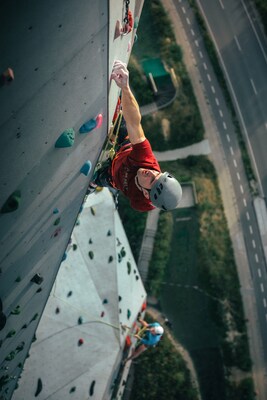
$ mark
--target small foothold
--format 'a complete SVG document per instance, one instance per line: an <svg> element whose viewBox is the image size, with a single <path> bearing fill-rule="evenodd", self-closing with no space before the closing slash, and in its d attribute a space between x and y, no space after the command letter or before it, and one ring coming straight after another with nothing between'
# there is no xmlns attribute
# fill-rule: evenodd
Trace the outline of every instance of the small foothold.
<svg viewBox="0 0 267 400"><path fill-rule="evenodd" d="M137 29L139 22L139 18L137 15L134 20L134 29Z"/></svg>
<svg viewBox="0 0 267 400"><path fill-rule="evenodd" d="M43 387L42 382L43 381L39 378L38 378L36 391L35 393L35 397L37 397L41 392Z"/></svg>
<svg viewBox="0 0 267 400"><path fill-rule="evenodd" d="M57 228L54 232L51 237L54 236L52 237L57 237L61 232L61 228Z"/></svg>
<svg viewBox="0 0 267 400"><path fill-rule="evenodd" d="M108 263L112 262L113 260L113 256L109 256Z"/></svg>
<svg viewBox="0 0 267 400"><path fill-rule="evenodd" d="M36 292L36 293L40 293L42 290L42 288L39 288Z"/></svg>
<svg viewBox="0 0 267 400"><path fill-rule="evenodd" d="M90 160L86 161L84 165L81 167L80 172L81 173L85 175L85 176L89 176L88 175L91 169L92 165L90 161L88 161Z"/></svg>
<svg viewBox="0 0 267 400"><path fill-rule="evenodd" d="M122 26L120 21L118 20L117 19L116 23L114 35L114 40L121 36Z"/></svg>
<svg viewBox="0 0 267 400"><path fill-rule="evenodd" d="M67 257L67 253L65 252L62 258L61 262L65 261Z"/></svg>
<svg viewBox="0 0 267 400"><path fill-rule="evenodd" d="M89 253L88 254L90 259L93 259L94 258L94 254L93 251L89 251Z"/></svg>
<svg viewBox="0 0 267 400"><path fill-rule="evenodd" d="M55 214L59 213L59 212L58 208L56 208L53 210L53 214Z"/></svg>
<svg viewBox="0 0 267 400"><path fill-rule="evenodd" d="M18 209L21 199L21 192L18 190L11 194L1 209L1 213L7 213L12 212Z"/></svg>
<svg viewBox="0 0 267 400"><path fill-rule="evenodd" d="M81 317L78 318L78 323L79 325L83 324L83 318Z"/></svg>
<svg viewBox="0 0 267 400"><path fill-rule="evenodd" d="M131 316L131 312L128 308L127 310L127 318L128 320Z"/></svg>
<svg viewBox="0 0 267 400"><path fill-rule="evenodd" d="M73 292L71 291L69 291L67 295L67 297L70 297L71 296Z"/></svg>
<svg viewBox="0 0 267 400"><path fill-rule="evenodd" d="M76 387L72 387L69 392L70 393L72 393L76 391Z"/></svg>
<svg viewBox="0 0 267 400"><path fill-rule="evenodd" d="M118 299L120 302L122 299L122 298L119 294Z"/></svg>
<svg viewBox="0 0 267 400"><path fill-rule="evenodd" d="M73 247L73 251L76 251L77 249L77 244L73 244L72 249Z"/></svg>
<svg viewBox="0 0 267 400"><path fill-rule="evenodd" d="M139 276L136 275L136 280L139 280Z"/></svg>
<svg viewBox="0 0 267 400"><path fill-rule="evenodd" d="M95 209L92 207L90 207L91 213L94 217L95 215Z"/></svg>
<svg viewBox="0 0 267 400"><path fill-rule="evenodd" d="M39 314L37 312L33 317L30 322L32 322L37 319L37 318Z"/></svg>
<svg viewBox="0 0 267 400"><path fill-rule="evenodd" d="M119 252L118 254L118 262L120 263L122 260L121 254Z"/></svg>
<svg viewBox="0 0 267 400"><path fill-rule="evenodd" d="M15 281L16 282L21 282L21 278L22 277L18 276Z"/></svg>
<svg viewBox="0 0 267 400"><path fill-rule="evenodd" d="M80 346L84 344L84 340L81 338L80 340L79 338L78 345L79 346Z"/></svg>
<svg viewBox="0 0 267 400"><path fill-rule="evenodd" d="M95 380L91 383L89 391L89 395L92 396L93 396L94 392Z"/></svg>
<svg viewBox="0 0 267 400"><path fill-rule="evenodd" d="M55 226L59 224L60 222L61 217L60 219L60 217L56 219L54 223Z"/></svg>
<svg viewBox="0 0 267 400"><path fill-rule="evenodd" d="M122 312L122 310L120 308L119 311L120 315Z"/></svg>
<svg viewBox="0 0 267 400"><path fill-rule="evenodd" d="M136 43L138 39L138 35L136 34L135 33L134 39L134 43Z"/></svg>
<svg viewBox="0 0 267 400"><path fill-rule="evenodd" d="M111 232L110 229L107 233L107 236L111 236Z"/></svg>
<svg viewBox="0 0 267 400"><path fill-rule="evenodd" d="M82 134L87 133L91 131L97 127L97 123L96 119L91 119L88 121L80 127L79 132L80 133Z"/></svg>
<svg viewBox="0 0 267 400"><path fill-rule="evenodd" d="M127 52L130 52L131 50L131 41L129 41L128 44L127 48Z"/></svg>
<svg viewBox="0 0 267 400"><path fill-rule="evenodd" d="M127 263L128 274L132 273L131 272L131 264L132 263L128 262Z"/></svg>
<svg viewBox="0 0 267 400"><path fill-rule="evenodd" d="M24 324L21 329L26 329L27 328L27 324Z"/></svg>
<svg viewBox="0 0 267 400"><path fill-rule="evenodd" d="M93 242L91 238L89 240L89 244L92 244Z"/></svg>
<svg viewBox="0 0 267 400"><path fill-rule="evenodd" d="M79 212L80 214L83 210L83 205L81 205Z"/></svg>
<svg viewBox="0 0 267 400"><path fill-rule="evenodd" d="M78 219L75 224L77 226L81 225L80 224L80 221Z"/></svg>
<svg viewBox="0 0 267 400"><path fill-rule="evenodd" d="M75 136L75 132L72 128L63 132L58 139L55 144L55 147L58 148L62 148L71 147L74 143Z"/></svg>
<svg viewBox="0 0 267 400"><path fill-rule="evenodd" d="M107 304L108 302L107 298L106 300L105 298L103 301L103 304Z"/></svg>
<svg viewBox="0 0 267 400"><path fill-rule="evenodd" d="M13 337L16 333L17 332L13 329L11 330L10 330L6 336L6 338L10 338Z"/></svg>
<svg viewBox="0 0 267 400"><path fill-rule="evenodd" d="M19 315L21 311L19 304L12 312L11 310L11 314L14 315Z"/></svg>
<svg viewBox="0 0 267 400"><path fill-rule="evenodd" d="M122 258L126 256L126 252L124 247L123 246L120 253Z"/></svg>
<svg viewBox="0 0 267 400"><path fill-rule="evenodd" d="M101 317L104 317L105 313L103 310L101 313Z"/></svg>
<svg viewBox="0 0 267 400"><path fill-rule="evenodd" d="M2 86L6 84L11 84L9 83L13 82L14 78L14 73L12 69L11 68L7 68L1 75L0 86Z"/></svg>
<svg viewBox="0 0 267 400"><path fill-rule="evenodd" d="M35 283L39 285L43 282L44 278L38 273L31 279L31 282Z"/></svg>
<svg viewBox="0 0 267 400"><path fill-rule="evenodd" d="M16 352L15 351L11 351L5 359L6 361L10 361L14 359L16 355Z"/></svg>
<svg viewBox="0 0 267 400"><path fill-rule="evenodd" d="M103 122L103 118L102 114L98 114L98 116L96 118L96 128L97 128L101 127Z"/></svg>
<svg viewBox="0 0 267 400"><path fill-rule="evenodd" d="M59 314L60 312L60 310L58 306L55 311L56 314Z"/></svg>

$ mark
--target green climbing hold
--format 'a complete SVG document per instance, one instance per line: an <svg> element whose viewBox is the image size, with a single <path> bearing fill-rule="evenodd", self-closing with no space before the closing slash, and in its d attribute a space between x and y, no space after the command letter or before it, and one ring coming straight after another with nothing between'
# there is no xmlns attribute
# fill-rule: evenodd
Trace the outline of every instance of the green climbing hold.
<svg viewBox="0 0 267 400"><path fill-rule="evenodd" d="M38 313L36 313L33 317L30 322L31 322L37 319L38 315Z"/></svg>
<svg viewBox="0 0 267 400"><path fill-rule="evenodd" d="M17 332L13 329L11 330L10 330L6 336L6 338L10 338L13 337L16 333Z"/></svg>
<svg viewBox="0 0 267 400"><path fill-rule="evenodd" d="M18 190L11 194L4 204L1 209L1 213L7 213L12 212L18 209L20 203L21 197L21 192Z"/></svg>
<svg viewBox="0 0 267 400"><path fill-rule="evenodd" d="M11 351L8 356L6 356L5 360L7 361L11 361L15 358L16 354L16 352L15 351Z"/></svg>
<svg viewBox="0 0 267 400"><path fill-rule="evenodd" d="M80 316L78 319L78 323L79 325L83 324L83 318Z"/></svg>
<svg viewBox="0 0 267 400"><path fill-rule="evenodd" d="M75 132L72 128L64 131L60 136L56 142L55 145L56 148L62 148L71 147L74 143L75 136Z"/></svg>
<svg viewBox="0 0 267 400"><path fill-rule="evenodd" d="M111 256L113 255L109 256L108 263L112 262L113 260L113 256Z"/></svg>
<svg viewBox="0 0 267 400"><path fill-rule="evenodd" d="M127 262L127 266L128 274L132 273L131 272L131 263L129 262Z"/></svg>
<svg viewBox="0 0 267 400"><path fill-rule="evenodd" d="M95 215L95 209L92 207L90 207L91 213L94 217Z"/></svg>
<svg viewBox="0 0 267 400"><path fill-rule="evenodd" d="M17 283L21 281L21 277L19 276L18 276L15 281L16 283L17 281Z"/></svg>
<svg viewBox="0 0 267 400"><path fill-rule="evenodd" d="M128 308L127 310L127 318L128 320L131 316L131 312Z"/></svg>
<svg viewBox="0 0 267 400"><path fill-rule="evenodd" d="M126 252L124 247L123 246L120 253L122 258L126 256Z"/></svg>
<svg viewBox="0 0 267 400"><path fill-rule="evenodd" d="M107 236L111 236L111 231L109 230L108 229Z"/></svg>
<svg viewBox="0 0 267 400"><path fill-rule="evenodd" d="M134 20L134 29L137 29L139 22L139 18L137 15Z"/></svg>
<svg viewBox="0 0 267 400"><path fill-rule="evenodd" d="M93 251L89 251L89 253L88 254L90 259L93 259L94 258L94 254Z"/></svg>
<svg viewBox="0 0 267 400"><path fill-rule="evenodd" d="M11 312L12 315L16 315L20 314L21 310L20 311L20 306L19 305L12 311Z"/></svg>
<svg viewBox="0 0 267 400"><path fill-rule="evenodd" d="M36 391L35 393L35 397L37 397L41 392L43 387L42 382L43 381L39 378L38 378Z"/></svg>
<svg viewBox="0 0 267 400"><path fill-rule="evenodd" d="M72 387L69 392L70 393L72 393L76 391L76 387Z"/></svg>
<svg viewBox="0 0 267 400"><path fill-rule="evenodd" d="M59 224L60 222L60 217L56 219L54 223L55 226Z"/></svg>
<svg viewBox="0 0 267 400"><path fill-rule="evenodd" d="M74 252L75 251L77 250L77 245L75 244L74 243L72 247Z"/></svg>

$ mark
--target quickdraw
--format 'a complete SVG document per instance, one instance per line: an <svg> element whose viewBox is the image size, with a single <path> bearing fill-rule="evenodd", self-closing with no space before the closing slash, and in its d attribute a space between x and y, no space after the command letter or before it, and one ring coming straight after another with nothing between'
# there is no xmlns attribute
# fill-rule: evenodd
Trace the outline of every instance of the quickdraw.
<svg viewBox="0 0 267 400"><path fill-rule="evenodd" d="M130 0L125 0L125 16L123 20L123 26L121 32L121 33L123 36L126 35L132 31L133 25L133 18L132 13L129 9Z"/></svg>

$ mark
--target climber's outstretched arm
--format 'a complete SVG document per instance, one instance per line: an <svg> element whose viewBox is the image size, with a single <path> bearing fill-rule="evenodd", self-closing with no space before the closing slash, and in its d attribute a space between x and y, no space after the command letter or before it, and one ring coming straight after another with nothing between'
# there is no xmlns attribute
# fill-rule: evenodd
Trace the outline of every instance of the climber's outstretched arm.
<svg viewBox="0 0 267 400"><path fill-rule="evenodd" d="M122 63L120 60L115 61L111 77L121 89L122 93L122 99L121 97L123 115L126 122L127 129L130 140L132 144L136 144L144 141L145 137L143 129L141 125L141 116L138 104L130 88L129 83L129 72L125 63Z"/></svg>

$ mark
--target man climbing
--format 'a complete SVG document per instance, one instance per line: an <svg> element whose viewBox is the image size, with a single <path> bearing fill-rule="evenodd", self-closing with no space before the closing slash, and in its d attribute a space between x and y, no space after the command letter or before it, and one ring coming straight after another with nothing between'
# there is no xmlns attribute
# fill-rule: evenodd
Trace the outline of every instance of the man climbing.
<svg viewBox="0 0 267 400"><path fill-rule="evenodd" d="M172 175L167 172L162 173L159 165L153 153L149 142L146 138L141 123L141 116L138 104L129 86L129 72L125 64L118 60L115 61L111 77L116 83L121 90L121 101L123 114L126 125L126 129L120 128L119 141L115 158L97 171L94 176L92 181L89 186L89 193L93 192L97 186L108 186L120 190L130 201L131 207L139 211L149 211L156 207L166 211L174 209L178 206L182 196L182 190L180 184Z"/></svg>
<svg viewBox="0 0 267 400"><path fill-rule="evenodd" d="M145 321L140 318L138 320L144 328L139 331L142 332L145 328L145 332L144 336L140 337L139 334L136 334L135 337L140 340L140 343L134 352L131 356L127 358L125 362L136 358L142 353L149 347L153 347L157 345L157 344L161 339L162 336L164 332L164 330L161 325L157 322L149 324Z"/></svg>

